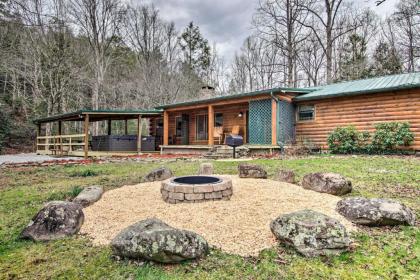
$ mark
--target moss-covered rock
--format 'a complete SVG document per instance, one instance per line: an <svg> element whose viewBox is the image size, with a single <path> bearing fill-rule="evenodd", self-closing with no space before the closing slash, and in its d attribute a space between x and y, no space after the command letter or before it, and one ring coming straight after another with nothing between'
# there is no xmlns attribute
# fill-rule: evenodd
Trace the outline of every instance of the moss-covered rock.
<svg viewBox="0 0 420 280"><path fill-rule="evenodd" d="M161 181L171 178L173 175L172 171L168 168L164 167L160 167L160 168L155 169L150 172L142 178L142 182L146 182Z"/></svg>
<svg viewBox="0 0 420 280"><path fill-rule="evenodd" d="M270 226L273 233L280 242L291 246L304 256L311 257L322 255L337 255L348 250L350 244L350 240L347 234L345 227L337 220L321 213L310 210L304 210L284 215L281 216L272 221Z"/></svg>
<svg viewBox="0 0 420 280"><path fill-rule="evenodd" d="M342 215L353 222L359 224L371 226L398 225L415 225L415 215L412 210L396 200L373 198L371 199L359 197L354 197L341 200L337 204L337 211Z"/></svg>
<svg viewBox="0 0 420 280"><path fill-rule="evenodd" d="M21 238L26 239L30 239L36 241L46 241L58 239L75 234L79 231L84 221L84 215L82 210L82 206L76 203L63 201L52 201L45 205L32 219L26 228L21 232Z"/></svg>
<svg viewBox="0 0 420 280"><path fill-rule="evenodd" d="M239 177L242 178L259 178L266 179L267 177L267 173L264 169L264 168L258 165L245 163L243 163L238 165Z"/></svg>
<svg viewBox="0 0 420 280"><path fill-rule="evenodd" d="M352 186L351 182L339 174L333 173L311 173L303 176L302 184L303 188L312 190L318 192L322 193L326 193L334 195L343 195L352 192Z"/></svg>
<svg viewBox="0 0 420 280"><path fill-rule="evenodd" d="M207 254L209 249L207 241L199 235L190 231L176 229L157 219L146 219L130 226L122 231L112 240L111 245L113 253L121 257L136 259L142 259L165 263L177 263L185 260L189 260L199 258Z"/></svg>

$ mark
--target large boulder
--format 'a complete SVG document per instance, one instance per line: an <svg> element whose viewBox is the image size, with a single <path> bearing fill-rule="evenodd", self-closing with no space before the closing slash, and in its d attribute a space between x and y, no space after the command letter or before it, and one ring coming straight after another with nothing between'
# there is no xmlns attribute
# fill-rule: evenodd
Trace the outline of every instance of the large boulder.
<svg viewBox="0 0 420 280"><path fill-rule="evenodd" d="M253 164L243 163L238 165L239 175L240 178L261 178L266 179L267 177L267 172L260 166Z"/></svg>
<svg viewBox="0 0 420 280"><path fill-rule="evenodd" d="M337 255L349 249L350 241L345 228L338 220L317 212L310 210L300 211L283 215L272 221L270 226L273 233L279 241L293 247L304 256L311 257L322 255Z"/></svg>
<svg viewBox="0 0 420 280"><path fill-rule="evenodd" d="M415 213L409 208L395 200L374 198L370 199L359 197L353 197L351 198L343 199L337 203L337 211L342 215L354 223L371 226L398 225L415 225Z"/></svg>
<svg viewBox="0 0 420 280"><path fill-rule="evenodd" d="M206 240L198 234L189 231L176 229L157 219L146 219L130 226L122 231L112 240L111 245L113 253L118 256L128 258L149 260L164 263L177 263L185 260L189 260L199 258L207 254L209 249Z"/></svg>
<svg viewBox="0 0 420 280"><path fill-rule="evenodd" d="M84 216L81 205L76 203L63 201L52 201L45 205L33 218L27 226L21 233L21 237L25 239L30 239L36 241L48 241L62 238L76 234L80 229L84 221Z"/></svg>
<svg viewBox="0 0 420 280"><path fill-rule="evenodd" d="M348 193L352 191L352 186L351 181L347 180L339 174L333 173L312 173L304 176L302 182L303 188L312 190L318 192L322 193L326 193L334 195L343 195Z"/></svg>
<svg viewBox="0 0 420 280"><path fill-rule="evenodd" d="M73 199L73 202L77 203L83 206L84 207L86 207L94 203L100 199L103 193L104 192L102 187L98 186L90 186L83 189L76 198Z"/></svg>
<svg viewBox="0 0 420 280"><path fill-rule="evenodd" d="M154 170L153 170L143 177L142 181L145 182L162 181L171 178L173 175L171 170L165 167L161 167Z"/></svg>
<svg viewBox="0 0 420 280"><path fill-rule="evenodd" d="M214 170L213 165L212 163L201 163L200 166L198 173L198 175L212 175Z"/></svg>
<svg viewBox="0 0 420 280"><path fill-rule="evenodd" d="M278 170L276 174L274 176L274 180L282 182L285 182L293 184L295 183L295 175L294 171L290 170Z"/></svg>

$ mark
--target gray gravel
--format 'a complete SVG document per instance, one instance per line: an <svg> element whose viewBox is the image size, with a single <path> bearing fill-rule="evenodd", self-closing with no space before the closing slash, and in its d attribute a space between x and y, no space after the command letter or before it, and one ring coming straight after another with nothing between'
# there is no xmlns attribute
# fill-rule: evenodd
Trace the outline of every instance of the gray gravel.
<svg viewBox="0 0 420 280"><path fill-rule="evenodd" d="M55 157L44 155L38 155L34 153L21 153L23 154L4 155L0 155L0 165L1 165L9 163L17 163L36 162L40 162L58 160L83 160L83 158L81 157Z"/></svg>

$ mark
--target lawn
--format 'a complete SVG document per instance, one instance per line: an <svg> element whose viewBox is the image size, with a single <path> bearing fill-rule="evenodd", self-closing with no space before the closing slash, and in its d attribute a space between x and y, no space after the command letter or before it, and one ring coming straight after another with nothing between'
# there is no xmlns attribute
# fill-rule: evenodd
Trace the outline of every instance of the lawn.
<svg viewBox="0 0 420 280"><path fill-rule="evenodd" d="M108 189L139 182L142 175L156 167L164 165L172 169L176 175L184 175L196 173L198 164L194 161L180 160L157 163L139 163L135 162L96 164L81 166L64 166L0 169L0 279L214 279L414 279L420 276L420 231L418 227L364 228L353 236L355 243L352 251L338 257L306 259L281 246L263 251L258 258L245 258L213 250L208 257L198 262L187 262L180 265L164 266L148 263L137 263L113 260L109 248L92 246L89 240L82 236L46 243L36 243L19 240L19 233L46 201L72 198L85 186L96 184ZM284 168L293 169L300 180L305 173L320 171L337 172L352 180L354 189L350 196L384 197L397 199L414 209L418 218L420 211L420 160L415 158L363 157L336 157L327 156L285 160L255 160L254 163L262 165L267 169L271 178L277 169ZM216 172L220 174L236 174L238 162L214 161Z"/></svg>

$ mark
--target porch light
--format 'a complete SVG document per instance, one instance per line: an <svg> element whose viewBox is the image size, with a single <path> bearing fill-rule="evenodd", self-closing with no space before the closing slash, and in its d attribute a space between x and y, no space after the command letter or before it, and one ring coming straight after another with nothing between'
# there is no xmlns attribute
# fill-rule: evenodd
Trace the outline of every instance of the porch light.
<svg viewBox="0 0 420 280"><path fill-rule="evenodd" d="M239 112L238 117L241 118L243 117L243 112Z"/></svg>

